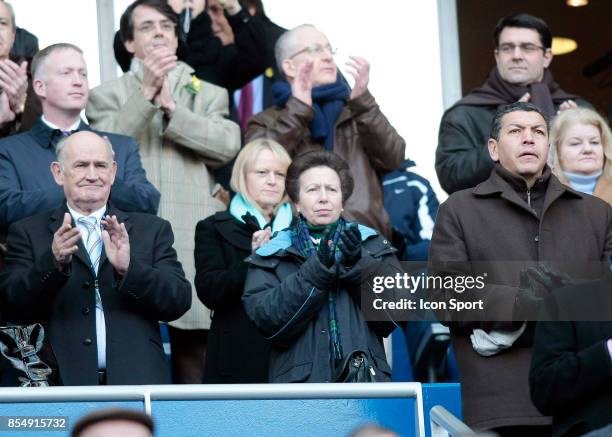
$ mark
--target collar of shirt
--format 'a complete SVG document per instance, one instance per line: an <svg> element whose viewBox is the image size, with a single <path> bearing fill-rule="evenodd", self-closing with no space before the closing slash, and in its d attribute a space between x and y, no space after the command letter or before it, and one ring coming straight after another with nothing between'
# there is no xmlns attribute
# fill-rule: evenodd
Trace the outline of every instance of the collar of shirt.
<svg viewBox="0 0 612 437"><path fill-rule="evenodd" d="M79 223L78 219L82 217L91 217L91 216L95 217L99 224L106 210L106 205L99 209L93 212L87 216L80 213L76 211L68 205L66 205L77 226L81 232L81 237L84 243L86 242L86 238L88 231L84 224ZM101 235L101 227L97 225L96 229L99 235Z"/></svg>
<svg viewBox="0 0 612 437"><path fill-rule="evenodd" d="M42 115L41 119L43 123L53 130L56 129L63 131L73 131L78 129L80 125L81 121L80 119L77 119L75 123L74 123L67 129L62 129L57 126L46 119L44 115Z"/></svg>

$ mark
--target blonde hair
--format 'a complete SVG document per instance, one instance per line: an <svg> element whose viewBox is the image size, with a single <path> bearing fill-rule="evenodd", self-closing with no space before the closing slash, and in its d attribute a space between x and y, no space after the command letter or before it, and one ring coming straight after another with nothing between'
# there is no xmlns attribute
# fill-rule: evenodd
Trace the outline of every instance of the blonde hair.
<svg viewBox="0 0 612 437"><path fill-rule="evenodd" d="M252 165L261 151L265 149L271 151L285 167L285 172L291 163L291 159L285 148L275 141L268 139L260 138L250 142L242 148L235 161L232 172L230 182L230 186L235 193L240 193L248 202L263 213L258 206L248 194L246 176ZM277 208L282 204L288 201L285 191L283 197L277 206Z"/></svg>
<svg viewBox="0 0 612 437"><path fill-rule="evenodd" d="M604 156L604 163L602 176L612 182L612 133L605 119L592 109L578 107L565 110L555 117L552 123L549 139L551 144L549 163L554 173L563 184L570 185L561 167L559 157L561 144L568 129L572 126L578 124L591 125L598 129L601 138Z"/></svg>

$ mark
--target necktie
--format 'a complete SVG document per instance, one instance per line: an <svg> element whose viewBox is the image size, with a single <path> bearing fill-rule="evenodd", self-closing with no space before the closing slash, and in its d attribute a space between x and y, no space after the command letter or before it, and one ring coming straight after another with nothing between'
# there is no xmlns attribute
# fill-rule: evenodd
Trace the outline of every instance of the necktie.
<svg viewBox="0 0 612 437"><path fill-rule="evenodd" d="M58 129L54 129L52 132L51 137L51 144L55 149L60 140L71 135L72 133L76 132L76 130L72 130L66 131Z"/></svg>
<svg viewBox="0 0 612 437"><path fill-rule="evenodd" d="M97 275L102 249L102 240L100 235L97 230L98 225L97 218L90 216L86 217L77 218L79 223L86 227L87 233L85 240L85 246L88 253L92 269Z"/></svg>
<svg viewBox="0 0 612 437"><path fill-rule="evenodd" d="M241 131L243 135L243 138L246 132L247 124L253 114L253 87L251 82L249 82L241 89L240 100L239 102L238 113L239 122L241 127Z"/></svg>
<svg viewBox="0 0 612 437"><path fill-rule="evenodd" d="M97 277L99 264L102 251L102 240L98 231L99 223L95 217L90 216L78 218L78 223L83 225L87 230L87 234L85 240L85 244L89 257L92 269ZM106 332L104 312L99 288L98 279L95 279L95 286L96 323L97 352L99 369L106 369Z"/></svg>

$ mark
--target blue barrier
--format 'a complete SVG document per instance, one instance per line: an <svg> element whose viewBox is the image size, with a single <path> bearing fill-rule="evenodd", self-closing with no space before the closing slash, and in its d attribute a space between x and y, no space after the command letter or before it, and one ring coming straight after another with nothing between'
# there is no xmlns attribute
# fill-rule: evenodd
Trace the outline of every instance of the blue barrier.
<svg viewBox="0 0 612 437"><path fill-rule="evenodd" d="M0 416L68 416L70 426L87 411L113 405L150 411L158 427L157 436L272 436L343 436L359 425L369 422L375 422L392 429L402 436L429 436L429 409L434 405L442 405L455 414L460 410L459 388L457 384L386 383L382 384L303 384L197 385L22 388L0 389ZM30 437L39 433L12 431L6 435ZM44 436L66 435L65 432L44 432Z"/></svg>

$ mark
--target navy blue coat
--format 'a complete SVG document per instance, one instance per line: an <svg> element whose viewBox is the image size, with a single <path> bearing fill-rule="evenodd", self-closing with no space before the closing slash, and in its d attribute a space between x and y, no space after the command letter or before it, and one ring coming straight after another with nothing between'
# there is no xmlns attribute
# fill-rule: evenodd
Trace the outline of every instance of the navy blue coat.
<svg viewBox="0 0 612 437"><path fill-rule="evenodd" d="M29 131L0 140L0 233L6 234L9 226L19 220L61 206L64 200L63 188L56 184L50 170L50 163L56 160L56 154L51 142L52 130L39 119ZM116 178L111 191L111 200L118 208L127 212L143 212L157 214L160 197L158 190L146 179L146 173L142 166L137 144L132 138L122 135L93 131L108 138L113 146L117 168ZM78 129L94 131L82 121Z"/></svg>

